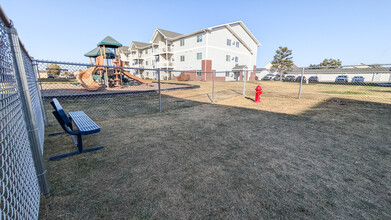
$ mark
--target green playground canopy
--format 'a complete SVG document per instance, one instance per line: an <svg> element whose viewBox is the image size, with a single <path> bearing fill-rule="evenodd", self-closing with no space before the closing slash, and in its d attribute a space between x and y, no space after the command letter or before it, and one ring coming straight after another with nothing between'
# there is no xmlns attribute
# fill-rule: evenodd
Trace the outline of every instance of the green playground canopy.
<svg viewBox="0 0 391 220"><path fill-rule="evenodd" d="M89 57L97 57L101 55L100 50L100 48L98 47L94 49L85 54L84 55L84 56ZM105 49L106 53L106 57L110 59L111 59L115 58L115 54L114 53L111 49L107 48ZM103 47L102 50L103 52Z"/></svg>
<svg viewBox="0 0 391 220"><path fill-rule="evenodd" d="M113 48L117 48L122 46L123 45L116 40L109 36L108 36L102 40L102 41L97 44L98 47L104 45L106 47Z"/></svg>

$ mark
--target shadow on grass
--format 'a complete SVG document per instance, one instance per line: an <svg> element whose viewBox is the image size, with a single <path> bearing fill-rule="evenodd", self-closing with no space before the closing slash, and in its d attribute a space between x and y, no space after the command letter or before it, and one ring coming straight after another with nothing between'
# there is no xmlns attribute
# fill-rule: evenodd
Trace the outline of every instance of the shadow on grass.
<svg viewBox="0 0 391 220"><path fill-rule="evenodd" d="M300 115L291 115L191 101L163 95L165 113L158 113L155 96L121 97L102 99L61 101L65 110L83 110L97 117L102 130L98 135L85 136L85 146L105 146L104 150L46 163L52 192L50 197L42 199L40 217L44 219L52 219L61 216L68 219L87 218L161 218L165 219L212 218L226 219L239 218L247 219L292 218L387 218L390 206L388 200L390 180L387 175L391 166L390 153L391 110L390 105L344 99L332 99L322 102ZM45 157L68 151L73 145L69 136L46 137L45 146ZM60 129L56 123L46 128L48 133ZM78 204L83 204L82 210Z"/></svg>
<svg viewBox="0 0 391 220"><path fill-rule="evenodd" d="M253 102L256 100L247 96L244 98L247 99Z"/></svg>

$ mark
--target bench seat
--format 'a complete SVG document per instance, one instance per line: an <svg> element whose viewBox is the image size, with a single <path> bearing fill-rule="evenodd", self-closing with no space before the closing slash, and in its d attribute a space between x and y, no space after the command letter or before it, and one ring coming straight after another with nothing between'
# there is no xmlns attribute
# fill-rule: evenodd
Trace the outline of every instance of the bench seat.
<svg viewBox="0 0 391 220"><path fill-rule="evenodd" d="M79 130L81 135L85 135L92 134L100 132L100 127L88 116L82 111L76 111L72 112L69 112L69 115L71 119Z"/></svg>

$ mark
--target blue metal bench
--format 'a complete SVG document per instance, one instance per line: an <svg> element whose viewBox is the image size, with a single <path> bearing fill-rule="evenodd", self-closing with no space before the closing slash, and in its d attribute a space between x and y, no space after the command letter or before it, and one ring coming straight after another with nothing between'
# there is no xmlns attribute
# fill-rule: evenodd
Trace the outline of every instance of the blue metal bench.
<svg viewBox="0 0 391 220"><path fill-rule="evenodd" d="M69 118L66 113L63 109L58 100L55 98L50 102L54 109L53 114L65 132L55 133L56 134L51 134L51 136L64 133L66 132L71 135L76 147L78 148L78 151L70 153L54 156L49 158L49 160L52 160L88 152L98 150L104 148L103 146L92 148L83 151L82 135L94 134L100 132L100 127L82 111L69 112ZM78 128L73 130L73 123ZM74 136L78 139L76 141Z"/></svg>

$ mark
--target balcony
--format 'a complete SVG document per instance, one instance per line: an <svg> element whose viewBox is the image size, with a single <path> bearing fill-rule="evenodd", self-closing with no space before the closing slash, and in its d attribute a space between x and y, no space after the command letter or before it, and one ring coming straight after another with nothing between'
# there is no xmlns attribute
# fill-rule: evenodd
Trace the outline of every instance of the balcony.
<svg viewBox="0 0 391 220"><path fill-rule="evenodd" d="M171 62L166 63L168 62L163 62L165 63L160 63L160 66L159 64L158 68L165 69L173 69L174 67L173 68L174 64Z"/></svg>
<svg viewBox="0 0 391 220"><path fill-rule="evenodd" d="M173 54L173 51L171 47L166 48L164 47L165 48L156 49L155 48L153 52L154 54L155 55L160 55L169 54Z"/></svg>
<svg viewBox="0 0 391 220"><path fill-rule="evenodd" d="M144 59L140 53L138 54L132 54L132 59L135 60L143 60Z"/></svg>

